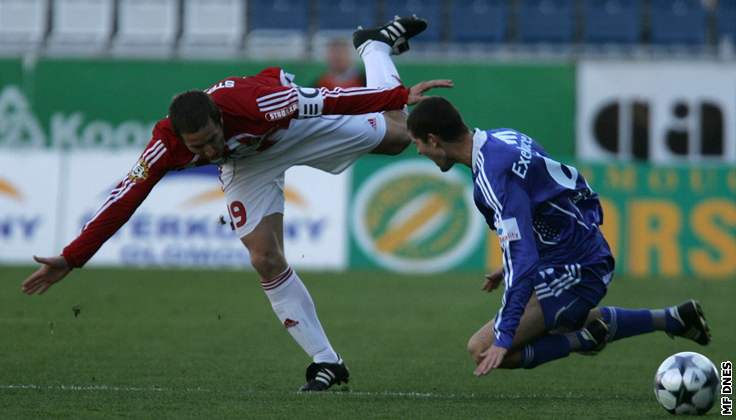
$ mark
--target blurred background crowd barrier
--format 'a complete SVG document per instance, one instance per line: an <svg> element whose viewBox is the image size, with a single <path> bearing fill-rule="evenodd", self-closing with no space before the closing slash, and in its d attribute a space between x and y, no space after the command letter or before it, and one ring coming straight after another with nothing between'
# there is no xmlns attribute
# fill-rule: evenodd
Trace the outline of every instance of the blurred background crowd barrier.
<svg viewBox="0 0 736 420"><path fill-rule="evenodd" d="M729 0L389 0L370 1L350 0L0 0L0 53L30 52L47 55L83 55L169 57L201 57L296 58L319 57L330 39L349 35L358 25L371 26L398 15L416 14L429 20L432 24L415 44L415 55L463 55L476 58L488 54L516 56L530 54L599 54L606 55L677 54L732 55L736 29L736 2Z"/></svg>

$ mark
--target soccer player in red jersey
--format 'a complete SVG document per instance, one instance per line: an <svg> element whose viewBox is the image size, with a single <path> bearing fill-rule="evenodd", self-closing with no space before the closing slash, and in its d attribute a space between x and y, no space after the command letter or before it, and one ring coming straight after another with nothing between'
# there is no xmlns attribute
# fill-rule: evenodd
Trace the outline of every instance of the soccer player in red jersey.
<svg viewBox="0 0 736 420"><path fill-rule="evenodd" d="M205 91L188 91L176 96L170 105L168 116L154 126L152 139L130 172L123 178L76 238L64 248L60 256L34 258L41 266L22 283L26 294L41 294L76 268L82 267L109 238L128 220L157 183L168 171L209 164L220 165L222 182L233 227L250 254L251 262L261 278L261 284L277 316L295 340L314 361L307 369L307 382L301 389L305 391L320 391L348 380L349 374L342 360L333 349L318 319L313 301L298 275L286 262L283 249L284 173L290 166L307 165L334 173L340 173L364 153L398 154L411 142L406 129L405 105L420 102L429 88L452 86L449 80L424 81L409 88L403 86L390 56L408 50L408 40L426 29L426 21L412 17L395 19L382 27L356 30L353 41L366 66L367 87L331 90L299 87L293 83L293 76L278 68L267 68L255 76L226 78Z"/></svg>

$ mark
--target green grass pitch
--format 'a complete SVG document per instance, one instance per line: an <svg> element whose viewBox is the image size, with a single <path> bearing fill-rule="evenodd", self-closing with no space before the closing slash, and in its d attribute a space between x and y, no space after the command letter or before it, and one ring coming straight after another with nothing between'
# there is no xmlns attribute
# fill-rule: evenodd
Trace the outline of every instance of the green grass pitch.
<svg viewBox="0 0 736 420"><path fill-rule="evenodd" d="M616 278L603 304L638 307L661 307L693 297L701 300L714 333L714 342L704 349L684 339L670 340L661 332L614 343L596 357L573 356L532 370L495 371L483 379L472 376L473 365L464 348L468 337L497 310L501 295L481 293L481 273L422 276L402 276L383 273L303 274L332 343L345 359L351 371L350 389L311 395L297 394L308 360L275 318L253 272L219 271L80 269L42 296L24 296L19 284L32 268L0 268L0 419L40 418L384 418L388 419L479 418L670 418L655 402L651 383L658 364L670 354L687 350L700 351L717 363L735 357L736 340L732 304L736 291L736 281L726 280Z"/></svg>

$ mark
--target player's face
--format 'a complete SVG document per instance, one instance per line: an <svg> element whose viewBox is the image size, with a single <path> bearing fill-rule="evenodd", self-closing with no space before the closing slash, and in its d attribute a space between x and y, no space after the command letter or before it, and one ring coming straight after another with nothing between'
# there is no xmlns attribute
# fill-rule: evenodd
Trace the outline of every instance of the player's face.
<svg viewBox="0 0 736 420"><path fill-rule="evenodd" d="M426 141L423 141L411 135L410 136L416 147L419 154L425 156L434 162L439 167L442 172L446 172L453 166L454 162L449 158L439 142L431 138Z"/></svg>
<svg viewBox="0 0 736 420"><path fill-rule="evenodd" d="M218 163L223 160L225 152L224 133L221 125L216 123L211 118L206 125L198 131L193 133L182 133L181 137L185 145L191 152L201 156L213 163Z"/></svg>

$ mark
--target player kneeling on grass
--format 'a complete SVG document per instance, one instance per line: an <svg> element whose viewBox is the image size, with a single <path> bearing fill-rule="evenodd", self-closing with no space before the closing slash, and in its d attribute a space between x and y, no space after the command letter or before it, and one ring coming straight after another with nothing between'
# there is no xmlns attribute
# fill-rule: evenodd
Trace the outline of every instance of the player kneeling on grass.
<svg viewBox="0 0 736 420"><path fill-rule="evenodd" d="M680 305L658 310L595 307L605 295L613 276L614 260L609 247L599 228L604 218L597 195L574 167L554 161L532 138L512 129L470 130L452 104L443 98L435 97L419 103L410 114L407 122L410 134L419 152L435 162L443 172L458 162L472 168L475 204L491 228L497 232L503 252L503 269L487 276L483 289L490 292L504 280L505 289L500 308L494 319L480 328L469 340L468 349L477 364L475 375L483 375L495 368L531 368L576 352L590 353L601 350L608 342L657 330L691 339L705 346L710 340L710 333L699 304L691 299Z"/></svg>

